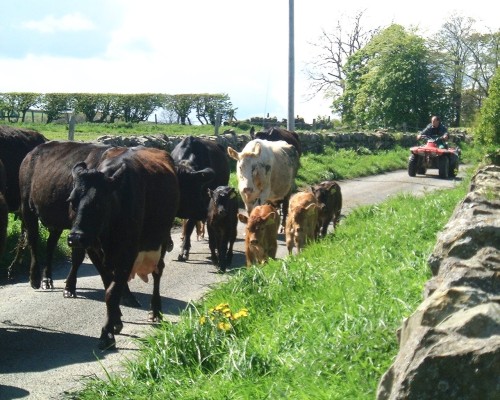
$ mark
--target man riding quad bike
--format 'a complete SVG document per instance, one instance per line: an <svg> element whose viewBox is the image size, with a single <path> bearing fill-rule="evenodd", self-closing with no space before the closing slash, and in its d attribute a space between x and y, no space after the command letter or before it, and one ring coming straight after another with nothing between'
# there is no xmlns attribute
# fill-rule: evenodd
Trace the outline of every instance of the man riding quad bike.
<svg viewBox="0 0 500 400"><path fill-rule="evenodd" d="M437 168L439 173L439 177L444 179L457 177L459 166L460 149L458 147L454 148L450 148L444 141L442 137L437 138L433 138L429 136L419 135L420 138L427 141L425 145L411 147L411 153L408 162L408 172L409 176L414 177L418 174L425 174L428 168Z"/></svg>

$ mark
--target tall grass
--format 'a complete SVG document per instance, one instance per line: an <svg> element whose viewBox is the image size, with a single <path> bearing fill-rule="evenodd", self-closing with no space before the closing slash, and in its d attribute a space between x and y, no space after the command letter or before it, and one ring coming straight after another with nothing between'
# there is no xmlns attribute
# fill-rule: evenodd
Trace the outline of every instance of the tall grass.
<svg viewBox="0 0 500 400"><path fill-rule="evenodd" d="M298 255L270 262L264 267L237 270L230 280L212 291L201 301L193 304L182 313L180 321L176 324L164 322L149 336L141 340L139 356L125 365L126 371L123 375L110 375L107 380L88 380L85 390L72 395L80 399L112 398L153 399L373 399L381 376L394 359L398 349L395 331L421 301L424 282L430 278L427 259L435 243L437 233L442 230L456 205L467 191L468 177L456 189L432 192L423 197L400 195L380 205L357 208L339 225L336 233L310 245ZM214 307L222 302L231 310L248 309L248 316L239 319L228 330L219 328L216 320L206 323Z"/></svg>

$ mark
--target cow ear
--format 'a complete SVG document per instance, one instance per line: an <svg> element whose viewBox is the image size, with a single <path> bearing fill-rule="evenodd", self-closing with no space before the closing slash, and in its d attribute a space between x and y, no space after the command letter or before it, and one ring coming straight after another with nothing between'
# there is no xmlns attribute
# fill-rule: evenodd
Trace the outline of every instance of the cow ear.
<svg viewBox="0 0 500 400"><path fill-rule="evenodd" d="M120 168L117 169L109 179L109 181L113 184L118 184L121 180L123 176L126 169L126 167L125 163L122 163L120 167Z"/></svg>
<svg viewBox="0 0 500 400"><path fill-rule="evenodd" d="M228 145L227 152L230 157L231 158L237 161L239 161L239 153L231 147L229 146Z"/></svg>
<svg viewBox="0 0 500 400"><path fill-rule="evenodd" d="M209 188L208 187L207 192L209 197L212 198L213 198L213 191Z"/></svg>
<svg viewBox="0 0 500 400"><path fill-rule="evenodd" d="M72 175L74 179L80 174L84 171L87 170L87 166L85 162L77 162L79 163L75 164L72 170Z"/></svg>
<svg viewBox="0 0 500 400"><path fill-rule="evenodd" d="M275 222L276 212L271 212L265 217L266 221L265 225L274 224Z"/></svg>
<svg viewBox="0 0 500 400"><path fill-rule="evenodd" d="M252 154L254 156L258 156L260 154L261 150L261 144L257 142L254 147Z"/></svg>
<svg viewBox="0 0 500 400"><path fill-rule="evenodd" d="M247 224L248 222L248 217L246 215L239 213L238 214L238 218L242 223Z"/></svg>

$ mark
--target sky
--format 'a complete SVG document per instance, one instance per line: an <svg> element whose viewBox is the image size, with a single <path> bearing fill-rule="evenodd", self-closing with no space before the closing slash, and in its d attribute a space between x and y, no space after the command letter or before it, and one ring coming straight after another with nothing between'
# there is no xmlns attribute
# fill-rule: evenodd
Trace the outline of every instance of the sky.
<svg viewBox="0 0 500 400"><path fill-rule="evenodd" d="M280 120L288 117L288 68L289 0L211 0L80 0L24 0L1 2L0 15L0 92L16 92L153 93L179 94L188 93L223 93L229 96L239 120L257 116L276 117ZM319 94L313 97L305 69L318 52L314 45L323 32L334 32L338 21L347 28L356 14L363 12L361 24L365 30L397 23L407 27L416 27L422 36L432 35L452 14L475 18L477 31L499 30L500 19L490 0L443 0L439 2L423 0L413 2L388 0L352 0L339 2L324 0L294 0L295 70L295 90L294 113L311 123L313 118L331 115L330 101Z"/></svg>

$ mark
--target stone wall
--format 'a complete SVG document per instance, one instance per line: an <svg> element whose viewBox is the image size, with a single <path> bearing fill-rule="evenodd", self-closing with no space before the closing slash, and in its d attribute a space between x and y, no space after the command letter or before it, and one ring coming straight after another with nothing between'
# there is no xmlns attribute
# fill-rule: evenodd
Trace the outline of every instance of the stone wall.
<svg viewBox="0 0 500 400"><path fill-rule="evenodd" d="M414 313L405 320L398 333L400 350L393 364L383 376L378 386L377 399L434 400L446 399L479 400L500 399L500 166L490 165L477 171L471 182L470 190L465 198L456 208L448 223L438 237L436 246L428 261L433 277L427 282L424 293L424 300Z"/></svg>
<svg viewBox="0 0 500 400"><path fill-rule="evenodd" d="M383 131L378 131L371 133L362 132L346 133L326 133L303 132L299 133L303 152L321 153L326 146L334 146L339 149L352 149L360 151L371 150L386 150L394 148L395 144L407 148L418 144L415 133L401 134L403 133L394 134ZM98 138L97 141L118 146L132 146L143 145L149 147L154 147L163 149L170 152L185 136L150 135L148 136L115 136L107 135ZM225 133L215 136L200 136L217 142L225 147L230 146L239 151L251 140L250 135L243 134L237 135L231 131L226 131ZM462 132L449 133L455 144L471 139L466 133Z"/></svg>

